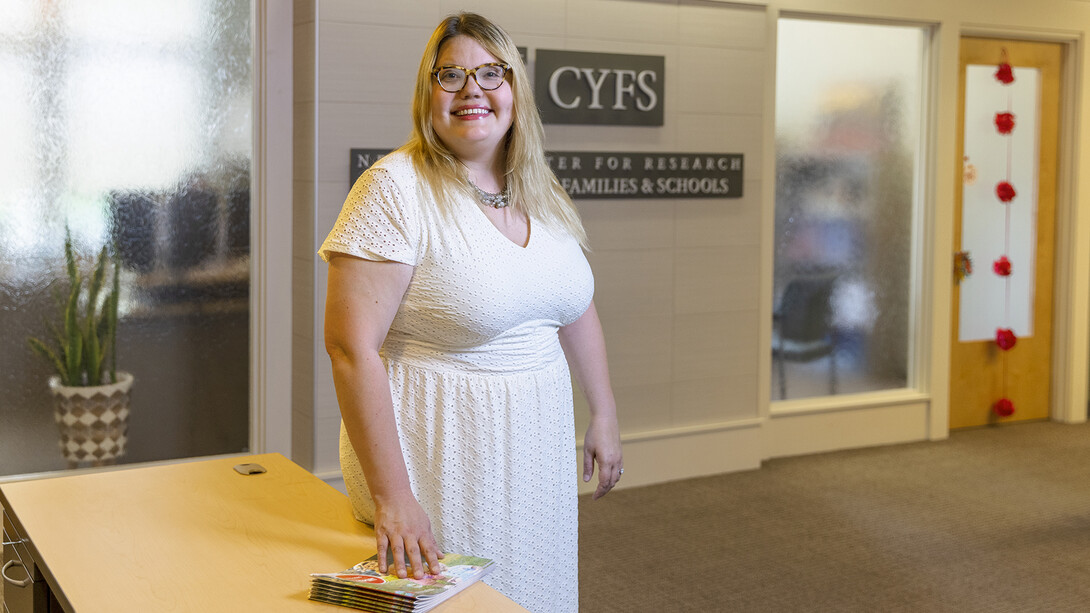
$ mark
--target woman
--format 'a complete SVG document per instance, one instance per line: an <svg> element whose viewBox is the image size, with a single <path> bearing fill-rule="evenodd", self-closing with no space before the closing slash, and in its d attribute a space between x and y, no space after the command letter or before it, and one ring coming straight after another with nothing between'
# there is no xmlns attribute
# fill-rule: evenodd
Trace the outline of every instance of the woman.
<svg viewBox="0 0 1090 613"><path fill-rule="evenodd" d="M593 415L584 440L583 479L589 481L596 463L599 477L594 499L608 493L623 472L618 428L600 323L592 302L593 280L581 247L586 238L575 209L544 161L542 127L519 53L506 33L479 15L464 13L444 19L430 39L421 62L413 104L413 135L408 143L373 166L356 183L319 254L330 263L324 333L342 415L341 464L357 519L374 525L381 570L390 551L396 575L420 577L442 557L441 550L494 558L500 563L488 582L531 611L577 611L577 487L570 473L574 434L571 373L585 393Z"/></svg>

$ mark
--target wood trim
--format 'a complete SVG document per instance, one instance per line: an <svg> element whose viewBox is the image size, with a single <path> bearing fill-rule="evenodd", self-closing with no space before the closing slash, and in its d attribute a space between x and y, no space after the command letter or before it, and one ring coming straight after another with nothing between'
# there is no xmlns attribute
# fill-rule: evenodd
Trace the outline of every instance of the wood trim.
<svg viewBox="0 0 1090 613"><path fill-rule="evenodd" d="M251 215L254 232L251 255L251 450L258 452L279 452L291 458L291 421L292 271L291 232L293 87L292 80L292 3L256 1L253 6L254 40L254 137Z"/></svg>
<svg viewBox="0 0 1090 613"><path fill-rule="evenodd" d="M862 407L852 410L833 411L814 413L801 413L775 417L767 422L763 430L765 458L796 456L855 448L859 448L929 440L929 404L924 398L916 402L907 402L903 404Z"/></svg>
<svg viewBox="0 0 1090 613"><path fill-rule="evenodd" d="M1087 421L1088 403L1087 373L1090 368L1090 335L1087 316L1090 311L1090 279L1086 273L1090 268L1090 249L1086 247L1087 215L1079 216L1078 195L1078 152L1081 114L1080 95L1085 86L1083 56L1085 48L1081 38L1073 36L1066 40L1056 41L1064 44L1060 124L1067 127L1059 135L1057 198L1057 211L1053 365L1053 420L1068 423L1083 423Z"/></svg>

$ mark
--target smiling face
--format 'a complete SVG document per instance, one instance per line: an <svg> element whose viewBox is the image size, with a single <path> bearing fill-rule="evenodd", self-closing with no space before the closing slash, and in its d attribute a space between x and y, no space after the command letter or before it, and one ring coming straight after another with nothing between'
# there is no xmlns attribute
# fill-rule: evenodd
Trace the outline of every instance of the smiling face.
<svg viewBox="0 0 1090 613"><path fill-rule="evenodd" d="M502 152L505 137L513 122L513 97L510 83L505 80L496 90L482 90L473 77L468 77L465 86L457 92L446 92L433 78L431 94L431 117L433 129L442 142L463 161L488 161ZM435 67L454 65L471 69L481 65L500 61L470 37L459 35L445 41L440 48Z"/></svg>

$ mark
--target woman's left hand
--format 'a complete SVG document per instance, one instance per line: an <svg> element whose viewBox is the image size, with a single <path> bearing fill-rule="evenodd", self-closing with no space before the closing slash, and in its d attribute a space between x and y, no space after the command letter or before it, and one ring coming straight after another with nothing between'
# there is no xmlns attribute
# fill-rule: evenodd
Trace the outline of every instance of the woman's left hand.
<svg viewBox="0 0 1090 613"><path fill-rule="evenodd" d="M596 500L609 492L618 482L623 471L623 461L618 422L614 416L593 418L584 437L583 472L583 482L589 482L594 472L594 464L597 463L599 476L597 487L591 498Z"/></svg>
<svg viewBox="0 0 1090 613"><path fill-rule="evenodd" d="M623 471L623 462L616 405L610 384L604 338L595 306L592 301L585 312L574 322L559 329L559 338L573 374L587 399L591 417L590 424L584 437L583 480L589 483L594 471L594 463L598 464L599 482L593 496L595 500L605 495L617 484Z"/></svg>

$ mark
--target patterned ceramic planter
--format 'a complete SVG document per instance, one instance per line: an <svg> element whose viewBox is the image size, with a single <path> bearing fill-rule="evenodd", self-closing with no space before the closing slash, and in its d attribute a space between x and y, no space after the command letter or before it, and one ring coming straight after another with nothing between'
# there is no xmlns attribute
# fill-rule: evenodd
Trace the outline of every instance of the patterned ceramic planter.
<svg viewBox="0 0 1090 613"><path fill-rule="evenodd" d="M81 462L90 462L93 466L110 465L126 451L130 393L134 377L129 373L117 372L118 383L106 385L83 387L69 387L61 384L59 377L53 375L48 382L55 401L54 417L59 429L59 443L62 453L70 468L74 468Z"/></svg>

